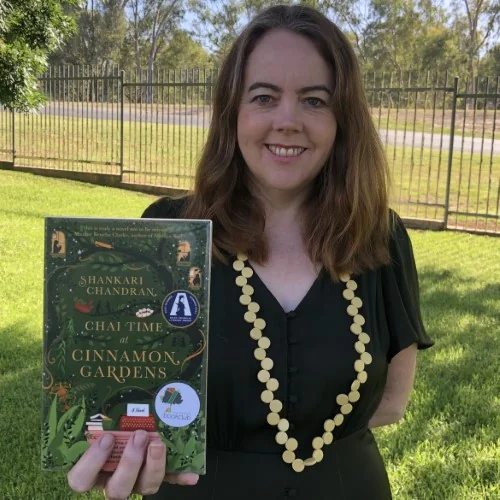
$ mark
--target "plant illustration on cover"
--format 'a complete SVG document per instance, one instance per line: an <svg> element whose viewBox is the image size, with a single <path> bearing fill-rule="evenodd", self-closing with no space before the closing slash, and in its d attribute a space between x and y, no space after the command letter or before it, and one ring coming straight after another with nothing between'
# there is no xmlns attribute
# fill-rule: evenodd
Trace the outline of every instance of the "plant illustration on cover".
<svg viewBox="0 0 500 500"><path fill-rule="evenodd" d="M42 444L42 468L48 470L69 469L88 447L104 433L113 433L116 442L111 459L103 470L114 470L128 438L137 429L148 431L151 440L160 439L166 443L168 450L168 471L191 471L203 474L205 465L205 409L211 230L210 221L164 221L139 219L46 218L45 263Z"/></svg>

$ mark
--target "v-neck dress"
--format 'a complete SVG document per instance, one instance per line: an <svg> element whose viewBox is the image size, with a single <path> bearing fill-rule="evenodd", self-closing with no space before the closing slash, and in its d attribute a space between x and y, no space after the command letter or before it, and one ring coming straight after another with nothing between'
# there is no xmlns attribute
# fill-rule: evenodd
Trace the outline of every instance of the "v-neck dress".
<svg viewBox="0 0 500 500"><path fill-rule="evenodd" d="M255 342L249 335L252 326L242 318L246 309L239 302L241 290L234 281L238 274L231 266L214 261L212 267L209 344L207 413L207 472L195 486L163 485L158 493L143 498L153 500L274 500L292 497L309 500L386 500L392 497L385 467L368 422L377 409L383 393L389 362L398 352L415 343L420 350L434 345L425 330L420 313L418 279L410 239L400 218L396 216L398 222L390 240L391 264L355 277L358 287L355 294L363 300L362 310L366 323L363 328L372 338L366 349L374 359L366 368L369 380L359 388L360 398L341 426L334 428L334 443L323 447L324 457L321 462L298 473L282 460L283 446L275 442L276 428L267 423L268 405L261 401L262 383L256 378L261 365L254 357ZM256 273L247 281L254 289L253 300L261 306L259 314L267 323L265 331L271 342L267 355L275 362L270 374L281 384L274 396L285 404L280 414L290 422L289 436L298 439L297 457L311 457L313 437L322 436L324 421L339 413L336 395L349 392L356 375L353 366L359 355L354 349L354 337L350 330L352 319L346 312L347 303L342 294L346 284L332 282L326 272L322 270L300 304L287 314ZM180 218L183 201L161 198L144 211L144 218Z"/></svg>

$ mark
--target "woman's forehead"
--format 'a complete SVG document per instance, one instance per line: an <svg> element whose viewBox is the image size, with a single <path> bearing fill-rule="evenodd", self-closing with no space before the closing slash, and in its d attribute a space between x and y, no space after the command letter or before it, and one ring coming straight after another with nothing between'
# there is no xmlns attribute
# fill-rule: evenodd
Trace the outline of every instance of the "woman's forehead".
<svg viewBox="0 0 500 500"><path fill-rule="evenodd" d="M292 84L299 87L303 87L328 83L331 78L328 66L312 42L306 38L287 31L281 31L269 32L261 38L248 58L245 74L246 89L256 81L261 81L279 86Z"/></svg>

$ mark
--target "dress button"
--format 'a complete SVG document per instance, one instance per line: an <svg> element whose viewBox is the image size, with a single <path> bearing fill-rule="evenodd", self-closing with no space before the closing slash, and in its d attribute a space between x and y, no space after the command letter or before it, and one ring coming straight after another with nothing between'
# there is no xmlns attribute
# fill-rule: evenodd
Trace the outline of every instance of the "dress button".
<svg viewBox="0 0 500 500"><path fill-rule="evenodd" d="M297 490L292 488L285 490L287 496L290 497L295 497L297 494Z"/></svg>
<svg viewBox="0 0 500 500"><path fill-rule="evenodd" d="M298 369L296 366L289 366L288 370L290 374L291 373L297 373Z"/></svg>
<svg viewBox="0 0 500 500"><path fill-rule="evenodd" d="M295 425L293 423L289 423L289 430L292 431L295 429Z"/></svg>
<svg viewBox="0 0 500 500"><path fill-rule="evenodd" d="M293 403L297 403L298 401L298 397L295 395L290 395L289 398L289 402Z"/></svg>
<svg viewBox="0 0 500 500"><path fill-rule="evenodd" d="M286 315L288 319L292 319L296 317L296 313L295 311L291 311L286 314Z"/></svg>

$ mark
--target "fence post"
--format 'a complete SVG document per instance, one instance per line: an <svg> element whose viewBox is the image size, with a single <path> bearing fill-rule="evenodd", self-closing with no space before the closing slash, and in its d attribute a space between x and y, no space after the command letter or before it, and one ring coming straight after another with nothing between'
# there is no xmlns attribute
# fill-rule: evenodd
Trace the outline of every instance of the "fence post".
<svg viewBox="0 0 500 500"><path fill-rule="evenodd" d="M121 70L120 73L120 179L123 183L124 159L124 70Z"/></svg>
<svg viewBox="0 0 500 500"><path fill-rule="evenodd" d="M11 121L12 137L12 165L14 168L16 161L16 153L15 132L15 113L14 109L12 109L11 113L11 117L12 123Z"/></svg>
<svg viewBox="0 0 500 500"><path fill-rule="evenodd" d="M447 180L445 200L444 215L444 228L446 229L448 224L449 208L450 195L451 183L451 178L453 158L454 145L455 125L456 115L457 101L458 87L459 77L456 76L454 79L453 90L453 100L451 121L450 130L449 155L448 162Z"/></svg>

